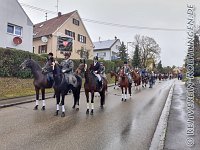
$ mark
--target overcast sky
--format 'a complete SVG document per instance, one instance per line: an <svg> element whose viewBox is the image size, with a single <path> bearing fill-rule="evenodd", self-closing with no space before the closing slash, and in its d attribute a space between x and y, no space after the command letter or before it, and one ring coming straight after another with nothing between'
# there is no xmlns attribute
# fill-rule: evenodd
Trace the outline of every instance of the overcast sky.
<svg viewBox="0 0 200 150"><path fill-rule="evenodd" d="M196 6L196 23L200 25L200 2L196 0L148 0L103 0L59 0L59 5L58 9L63 13L67 13L72 11L77 10L82 18L95 20L99 21L132 26L141 26L157 28L165 28L186 29L187 9L187 4L192 4ZM99 37L103 40L114 39L115 35L116 36L127 45L127 42L131 42L134 40L134 36L137 34L148 36L154 38L159 45L161 49L161 61L164 66L170 66L174 65L178 66L182 66L186 54L187 42L187 36L186 31L163 31L142 29L126 28L120 27L110 26L83 21L87 30L93 42L98 41ZM26 4L56 12L57 10L56 8L57 0L19 0L20 3ZM45 13L40 11L35 10L28 7L23 6L26 12L34 24L40 22L45 21ZM48 13L48 19L56 16L56 14ZM129 51L133 50L130 45L128 47Z"/></svg>

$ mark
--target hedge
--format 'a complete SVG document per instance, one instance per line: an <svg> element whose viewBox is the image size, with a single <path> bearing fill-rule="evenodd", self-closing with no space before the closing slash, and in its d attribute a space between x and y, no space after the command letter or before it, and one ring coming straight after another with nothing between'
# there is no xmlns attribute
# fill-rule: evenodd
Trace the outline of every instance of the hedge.
<svg viewBox="0 0 200 150"><path fill-rule="evenodd" d="M0 49L0 77L11 77L28 78L32 78L32 75L30 69L21 70L19 66L20 66L22 62L30 57L36 61L41 65L39 66L44 66L44 65L46 61L46 55L39 55L35 54L25 51L15 49L1 48ZM116 70L116 67L120 66L124 63L123 62L119 60L117 61L109 61L99 60L102 61L104 64L106 69L106 73L108 73L112 70ZM79 59L75 59L74 62L74 68L77 68L80 63L80 61ZM86 63L87 63L89 67L92 62L92 60L87 60ZM60 59L59 57L58 62L60 62L64 59Z"/></svg>

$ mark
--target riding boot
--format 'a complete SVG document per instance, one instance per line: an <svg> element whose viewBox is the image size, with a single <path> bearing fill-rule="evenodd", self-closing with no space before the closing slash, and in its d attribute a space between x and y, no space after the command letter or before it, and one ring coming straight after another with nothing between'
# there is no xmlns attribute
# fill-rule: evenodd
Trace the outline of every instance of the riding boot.
<svg viewBox="0 0 200 150"><path fill-rule="evenodd" d="M102 88L102 81L99 81L99 90L103 89Z"/></svg>

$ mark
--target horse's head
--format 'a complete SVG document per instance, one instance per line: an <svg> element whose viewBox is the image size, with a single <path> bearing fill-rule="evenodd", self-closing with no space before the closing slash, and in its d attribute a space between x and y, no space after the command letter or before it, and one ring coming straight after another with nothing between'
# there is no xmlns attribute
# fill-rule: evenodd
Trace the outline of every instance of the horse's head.
<svg viewBox="0 0 200 150"><path fill-rule="evenodd" d="M32 68L33 66L33 60L30 58L26 59L20 66L20 68L24 69L28 68Z"/></svg>
<svg viewBox="0 0 200 150"><path fill-rule="evenodd" d="M124 69L123 68L119 70L119 75L120 77L124 77L125 75Z"/></svg>

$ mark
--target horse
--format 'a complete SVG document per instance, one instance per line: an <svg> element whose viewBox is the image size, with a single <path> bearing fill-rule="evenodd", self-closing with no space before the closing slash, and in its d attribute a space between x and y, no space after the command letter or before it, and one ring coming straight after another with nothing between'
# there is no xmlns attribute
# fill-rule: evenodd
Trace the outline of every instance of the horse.
<svg viewBox="0 0 200 150"><path fill-rule="evenodd" d="M58 116L59 109L60 97L61 95L62 99L61 97L62 112L61 117L65 117L65 108L64 106L65 94L66 96L71 89L73 94L74 99L74 103L72 108L78 110L79 110L79 106L80 92L82 84L82 79L80 75L81 72L77 69L74 74L77 80L77 86L75 87L67 82L65 76L66 75L62 73L61 66L58 64L56 62L54 66L51 61L50 59L49 62L45 65L44 70L47 72L53 72L54 83L53 87L55 92L57 104L56 113L55 111L55 116Z"/></svg>
<svg viewBox="0 0 200 150"><path fill-rule="evenodd" d="M131 74L135 84L135 89L138 89L139 91L140 87L139 87L141 83L141 78L139 74L134 70L131 70Z"/></svg>
<svg viewBox="0 0 200 150"><path fill-rule="evenodd" d="M116 84L118 81L118 77L119 75L113 71L110 71L110 74L111 78L115 77L115 83L114 90L116 88L117 84Z"/></svg>
<svg viewBox="0 0 200 150"><path fill-rule="evenodd" d="M48 81L47 76L48 75L43 74L42 69L39 64L30 57L31 58L29 58L23 62L20 66L20 68L24 69L26 68L30 68L34 78L33 84L35 88L36 96L36 104L34 108L34 110L38 110L39 100L39 91L41 90L42 95L42 99L43 103L42 110L45 110L45 89L48 88L52 88L53 84L54 81L50 80L50 82Z"/></svg>
<svg viewBox="0 0 200 150"><path fill-rule="evenodd" d="M126 101L127 97L127 88L129 91L130 97L131 95L131 83L129 83L129 80L124 71L124 69L121 69L119 72L119 83L122 93L122 102L123 100ZM124 94L124 90L125 88L125 92Z"/></svg>
<svg viewBox="0 0 200 150"><path fill-rule="evenodd" d="M91 93L91 109L90 114L93 115L94 111L94 94L95 92L99 92L101 98L100 99L100 106L103 110L103 106L105 103L105 93L107 90L107 81L103 76L102 78L103 84L101 90L98 86L97 80L98 80L97 78L92 71L84 66L82 66L82 69L84 69L85 80L84 87L85 93L87 104L86 114L89 114L90 105L89 104L89 93Z"/></svg>

